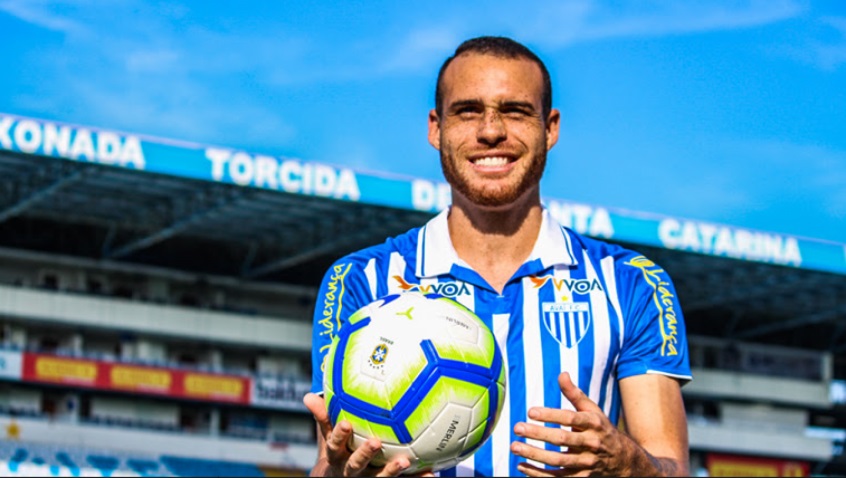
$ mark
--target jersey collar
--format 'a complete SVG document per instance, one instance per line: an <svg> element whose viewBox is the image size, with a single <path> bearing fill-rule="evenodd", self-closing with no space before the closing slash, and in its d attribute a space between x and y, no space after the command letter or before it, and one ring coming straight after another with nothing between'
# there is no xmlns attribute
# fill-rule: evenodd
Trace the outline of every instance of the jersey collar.
<svg viewBox="0 0 846 478"><path fill-rule="evenodd" d="M419 232L417 249L416 276L420 278L433 277L450 273L454 264L469 269L473 269L458 256L452 244L449 234L447 220L449 209L447 208L429 221ZM539 236L526 263L539 260L544 270L557 265L566 266L578 265L570 236L551 215L545 206L542 213L542 222Z"/></svg>

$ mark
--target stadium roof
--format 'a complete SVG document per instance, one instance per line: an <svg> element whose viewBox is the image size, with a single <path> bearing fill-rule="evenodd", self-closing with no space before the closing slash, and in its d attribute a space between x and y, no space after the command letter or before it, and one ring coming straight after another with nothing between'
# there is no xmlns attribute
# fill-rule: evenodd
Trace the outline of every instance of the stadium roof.
<svg viewBox="0 0 846 478"><path fill-rule="evenodd" d="M0 247L23 249L94 259L102 263L125 263L161 266L203 275L226 276L244 280L316 286L328 266L340 255L418 226L449 204L449 187L444 183L372 173L294 159L253 154L228 148L157 139L0 113ZM672 273L686 317L689 333L775 343L834 352L837 357L846 350L846 245L699 221L626 211L549 198L543 200L561 223L588 235L624 244L647 255Z"/></svg>

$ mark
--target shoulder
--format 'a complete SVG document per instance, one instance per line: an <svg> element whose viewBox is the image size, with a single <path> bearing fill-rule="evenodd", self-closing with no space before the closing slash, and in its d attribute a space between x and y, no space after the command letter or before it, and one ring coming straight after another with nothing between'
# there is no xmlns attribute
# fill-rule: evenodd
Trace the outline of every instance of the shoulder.
<svg viewBox="0 0 846 478"><path fill-rule="evenodd" d="M637 259L644 257L641 253L625 247L618 244L612 243L582 235L566 227L561 227L570 238L575 250L581 249L591 260L598 262L613 262L623 272L627 268L619 266L629 266L632 261L637 262Z"/></svg>
<svg viewBox="0 0 846 478"><path fill-rule="evenodd" d="M585 236L564 227L563 229L569 234L575 249L581 248L591 261L600 266L605 274L612 272L619 289L623 292L627 289L639 289L648 292L662 286L670 286L671 282L668 274L661 266L640 252L625 247L620 245Z"/></svg>

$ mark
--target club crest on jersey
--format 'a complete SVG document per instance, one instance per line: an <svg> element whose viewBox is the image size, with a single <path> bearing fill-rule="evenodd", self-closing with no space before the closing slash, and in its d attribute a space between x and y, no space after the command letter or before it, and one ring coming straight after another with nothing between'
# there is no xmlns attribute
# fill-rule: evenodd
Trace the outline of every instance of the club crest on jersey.
<svg viewBox="0 0 846 478"><path fill-rule="evenodd" d="M466 283L458 281L424 285L416 284L412 284L406 281L400 275L394 275L393 279L398 282L397 286L402 292L411 291L418 291L425 294L433 293L452 298L463 295L471 295L470 288Z"/></svg>
<svg viewBox="0 0 846 478"><path fill-rule="evenodd" d="M565 290L571 293L582 294L587 294L595 290L604 291L600 282L596 277L592 280L586 279L557 279L550 275L541 277L531 276L530 278L535 288L540 288L551 281L554 285L556 290L560 292Z"/></svg>
<svg viewBox="0 0 846 478"><path fill-rule="evenodd" d="M586 334L592 320L591 308L589 302L546 302L542 304L543 312L542 319L547 330L561 345L571 348L577 345Z"/></svg>

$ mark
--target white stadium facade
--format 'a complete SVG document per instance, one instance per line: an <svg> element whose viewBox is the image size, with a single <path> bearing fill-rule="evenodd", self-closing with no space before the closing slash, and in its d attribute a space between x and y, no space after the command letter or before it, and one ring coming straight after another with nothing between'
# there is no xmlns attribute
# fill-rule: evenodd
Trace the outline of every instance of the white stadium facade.
<svg viewBox="0 0 846 478"><path fill-rule="evenodd" d="M0 434L0 476L39 475L169 476L210 475L271 476L305 474L316 458L314 423L300 400L310 386L311 321L318 284L327 268L338 256L420 225L450 202L446 184L372 173L304 161L0 114ZM636 249L663 266L674 278L686 320L694 380L683 389L689 422L692 471L700 475L805 476L811 474L846 474L843 446L846 424L846 246L818 240L546 198L545 203L560 222L580 232Z"/></svg>

